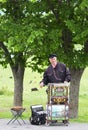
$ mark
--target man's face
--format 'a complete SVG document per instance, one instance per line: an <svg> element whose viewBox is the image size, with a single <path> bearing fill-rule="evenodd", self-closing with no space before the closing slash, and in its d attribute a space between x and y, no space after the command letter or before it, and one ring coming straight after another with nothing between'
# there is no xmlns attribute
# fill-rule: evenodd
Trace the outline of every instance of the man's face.
<svg viewBox="0 0 88 130"><path fill-rule="evenodd" d="M52 57L54 58L49 58L49 60L52 65L56 65L57 63L57 57Z"/></svg>

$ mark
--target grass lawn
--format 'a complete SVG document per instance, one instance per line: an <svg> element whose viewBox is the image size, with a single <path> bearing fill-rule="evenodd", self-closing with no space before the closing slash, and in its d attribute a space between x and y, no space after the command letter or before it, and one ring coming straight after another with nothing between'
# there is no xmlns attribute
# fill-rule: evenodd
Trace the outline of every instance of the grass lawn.
<svg viewBox="0 0 88 130"><path fill-rule="evenodd" d="M42 78L42 73L41 75L36 72L32 72L28 67L25 72L24 81L24 86L23 101L23 105L26 109L26 110L23 114L24 118L28 119L30 115L30 106L33 105L38 104L42 104L44 107L45 108L47 100L45 89L46 91L46 87L45 87L41 89L39 85L39 83ZM13 96L14 86L13 77L10 68L4 69L0 66L0 118L8 118L12 117L10 110L11 107L13 107ZM82 77L80 85L79 102L79 115L78 119L71 120L71 121L84 122L88 122L88 86L87 88L88 80L88 68L86 68ZM38 88L38 91L31 91L31 88L35 88L34 87Z"/></svg>

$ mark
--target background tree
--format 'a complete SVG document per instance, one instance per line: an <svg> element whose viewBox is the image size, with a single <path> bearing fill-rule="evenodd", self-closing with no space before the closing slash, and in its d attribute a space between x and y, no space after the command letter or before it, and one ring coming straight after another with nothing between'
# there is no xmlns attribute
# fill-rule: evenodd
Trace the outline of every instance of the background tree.
<svg viewBox="0 0 88 130"><path fill-rule="evenodd" d="M52 11L58 23L58 26L61 27L61 47L63 49L61 55L62 55L60 59L66 63L69 67L71 72L72 80L71 79L70 96L70 116L73 117L77 117L78 115L78 106L79 92L80 82L83 72L85 68L88 64L88 50L87 52L88 46L88 32L87 28L88 24L88 12L87 14L88 6L88 1L86 0L77 0L68 1L70 0L63 1L65 0L61 1L58 0L57 2L48 0L47 0ZM55 2L55 4L53 3ZM60 49L60 46L59 47Z"/></svg>
<svg viewBox="0 0 88 130"><path fill-rule="evenodd" d="M87 30L88 24L88 1L86 0L71 0L73 1L65 0L45 0L45 3L47 3L48 13L46 10L43 21L43 28L45 28L47 30L46 35L44 35L43 47L45 51L43 51L42 46L40 48L41 51L34 57L37 59L38 59L38 64L42 62L41 61L42 57L43 57L49 53L53 53L51 52L57 53L58 57L59 60L67 64L71 72L72 80L71 79L70 94L70 117L72 117L73 118L78 116L78 111L79 93L80 81L85 68L88 64L88 28ZM45 52L41 54L41 52ZM38 58L39 56L39 60Z"/></svg>
<svg viewBox="0 0 88 130"><path fill-rule="evenodd" d="M14 105L22 105L23 85L23 81L25 69L26 65L30 67L34 70L38 70L40 73L48 63L47 61L48 54L53 53L51 52L57 53L58 57L58 59L62 62L66 63L67 65L70 69L72 77L71 85L70 90L70 117L77 117L78 115L78 105L79 89L81 77L83 72L85 68L88 64L88 28L87 30L88 24L88 1L86 0L52 0L6 0L6 2L1 3L1 7L0 26L1 30L0 35L0 63L4 66L8 65L9 63L12 70L14 79Z"/></svg>
<svg viewBox="0 0 88 130"><path fill-rule="evenodd" d="M5 68L9 64L11 68L14 79L14 105L16 106L20 105L21 107L23 100L23 83L25 68L28 64L32 67L34 64L32 63L31 65L31 57L33 57L33 56L37 49L36 50L35 44L40 44L42 38L45 32L45 30L39 25L41 25L38 14L36 11L37 6L36 5L35 3L28 0L7 0L5 1L0 3L0 8L1 6L0 13L1 13L0 20L0 64L2 64ZM33 42L34 41L36 42Z"/></svg>

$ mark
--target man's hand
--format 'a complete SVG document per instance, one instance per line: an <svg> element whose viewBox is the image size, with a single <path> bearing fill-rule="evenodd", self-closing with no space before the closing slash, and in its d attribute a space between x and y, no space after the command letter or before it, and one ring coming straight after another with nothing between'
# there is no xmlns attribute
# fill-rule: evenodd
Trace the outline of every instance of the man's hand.
<svg viewBox="0 0 88 130"><path fill-rule="evenodd" d="M44 84L42 81L40 84L40 88L41 88L45 85Z"/></svg>
<svg viewBox="0 0 88 130"><path fill-rule="evenodd" d="M66 84L68 84L68 82L66 81L63 82Z"/></svg>
<svg viewBox="0 0 88 130"><path fill-rule="evenodd" d="M70 82L64 81L64 83L68 86L70 86Z"/></svg>

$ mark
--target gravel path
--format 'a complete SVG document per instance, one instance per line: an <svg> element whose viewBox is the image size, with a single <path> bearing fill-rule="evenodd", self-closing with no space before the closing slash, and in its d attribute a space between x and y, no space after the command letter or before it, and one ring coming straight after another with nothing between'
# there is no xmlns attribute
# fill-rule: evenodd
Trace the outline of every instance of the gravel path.
<svg viewBox="0 0 88 130"><path fill-rule="evenodd" d="M88 130L88 123L69 123L68 126L62 125L58 124L60 125L55 125L55 124L51 126L39 125L40 126L35 125L31 125L29 121L27 120L25 120L25 124L24 125L21 121L22 125L18 125L20 124L16 121L13 123L11 123L7 125L7 124L9 120L7 119L0 119L0 130L6 130L4 129L9 130L40 130L38 129L43 130Z"/></svg>

